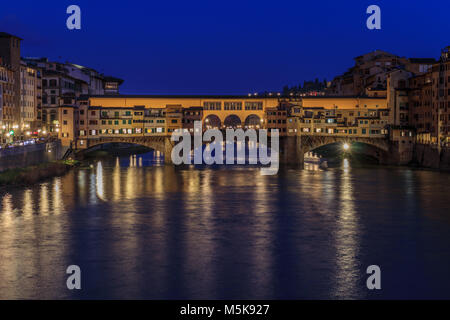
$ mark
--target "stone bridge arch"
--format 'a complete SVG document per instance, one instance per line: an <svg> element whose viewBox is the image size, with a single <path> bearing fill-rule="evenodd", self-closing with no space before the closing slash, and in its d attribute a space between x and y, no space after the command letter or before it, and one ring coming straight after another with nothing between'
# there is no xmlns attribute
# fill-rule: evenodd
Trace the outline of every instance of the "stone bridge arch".
<svg viewBox="0 0 450 320"><path fill-rule="evenodd" d="M215 114L210 114L206 116L203 121L203 127L204 129L213 128L221 128L223 122L220 118L220 117Z"/></svg>
<svg viewBox="0 0 450 320"><path fill-rule="evenodd" d="M255 129L259 128L262 124L262 119L259 115L252 113L246 117L243 123L245 127L249 128L253 128Z"/></svg>
<svg viewBox="0 0 450 320"><path fill-rule="evenodd" d="M318 148L324 146L339 143L361 143L370 146L372 150L371 149L370 155L376 157L380 162L384 162L389 156L390 149L390 145L388 140L384 138L350 137L329 136L301 135L300 150L303 155Z"/></svg>
<svg viewBox="0 0 450 320"><path fill-rule="evenodd" d="M223 125L226 127L234 127L234 128L238 127L242 127L243 125L242 118L235 114L230 114L226 116L223 122Z"/></svg>
<svg viewBox="0 0 450 320"><path fill-rule="evenodd" d="M171 163L171 153L175 142L171 141L169 137L165 136L161 136L151 137L141 136L143 137L107 137L85 139L86 147L84 148L73 149L73 153L76 155L81 155L85 152L97 146L110 143L120 143L133 144L143 146L160 152L164 154L164 158L166 163Z"/></svg>

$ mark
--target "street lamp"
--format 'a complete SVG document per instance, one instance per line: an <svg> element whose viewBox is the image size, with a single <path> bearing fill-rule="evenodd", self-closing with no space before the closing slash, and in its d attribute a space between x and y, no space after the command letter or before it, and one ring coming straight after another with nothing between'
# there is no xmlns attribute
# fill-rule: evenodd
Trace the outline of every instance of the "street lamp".
<svg viewBox="0 0 450 320"><path fill-rule="evenodd" d="M350 147L348 143L344 143L343 145L343 149L346 151L350 149Z"/></svg>

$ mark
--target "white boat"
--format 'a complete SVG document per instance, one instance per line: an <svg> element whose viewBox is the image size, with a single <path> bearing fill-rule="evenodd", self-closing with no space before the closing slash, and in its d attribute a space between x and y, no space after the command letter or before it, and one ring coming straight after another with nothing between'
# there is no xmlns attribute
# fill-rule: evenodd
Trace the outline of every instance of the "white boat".
<svg viewBox="0 0 450 320"><path fill-rule="evenodd" d="M305 154L304 158L304 162L307 164L311 164L318 165L321 169L325 169L328 168L328 164L326 159L321 156L316 154L312 152L309 152Z"/></svg>

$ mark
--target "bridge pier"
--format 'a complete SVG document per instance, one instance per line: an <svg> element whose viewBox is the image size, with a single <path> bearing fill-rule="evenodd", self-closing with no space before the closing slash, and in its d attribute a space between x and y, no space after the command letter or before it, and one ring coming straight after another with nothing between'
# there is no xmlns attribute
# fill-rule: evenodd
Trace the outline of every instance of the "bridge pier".
<svg viewBox="0 0 450 320"><path fill-rule="evenodd" d="M280 163L284 164L297 166L298 165L303 165L304 159L304 154L302 150L301 140L301 136L284 136L280 138Z"/></svg>
<svg viewBox="0 0 450 320"><path fill-rule="evenodd" d="M170 137L166 137L164 141L164 160L165 164L172 164L172 158L171 156L174 143L175 142L171 141Z"/></svg>

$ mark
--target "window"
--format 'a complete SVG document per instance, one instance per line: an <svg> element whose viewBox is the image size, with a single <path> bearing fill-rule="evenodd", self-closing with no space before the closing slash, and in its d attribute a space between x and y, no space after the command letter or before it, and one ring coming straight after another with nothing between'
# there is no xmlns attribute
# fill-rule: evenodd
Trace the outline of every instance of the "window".
<svg viewBox="0 0 450 320"><path fill-rule="evenodd" d="M204 105L204 110L221 110L221 102L204 102L203 107Z"/></svg>
<svg viewBox="0 0 450 320"><path fill-rule="evenodd" d="M261 102L245 102L245 110L262 110L263 108L263 103Z"/></svg>
<svg viewBox="0 0 450 320"><path fill-rule="evenodd" d="M224 110L242 110L242 103L240 102L225 102L224 105Z"/></svg>

